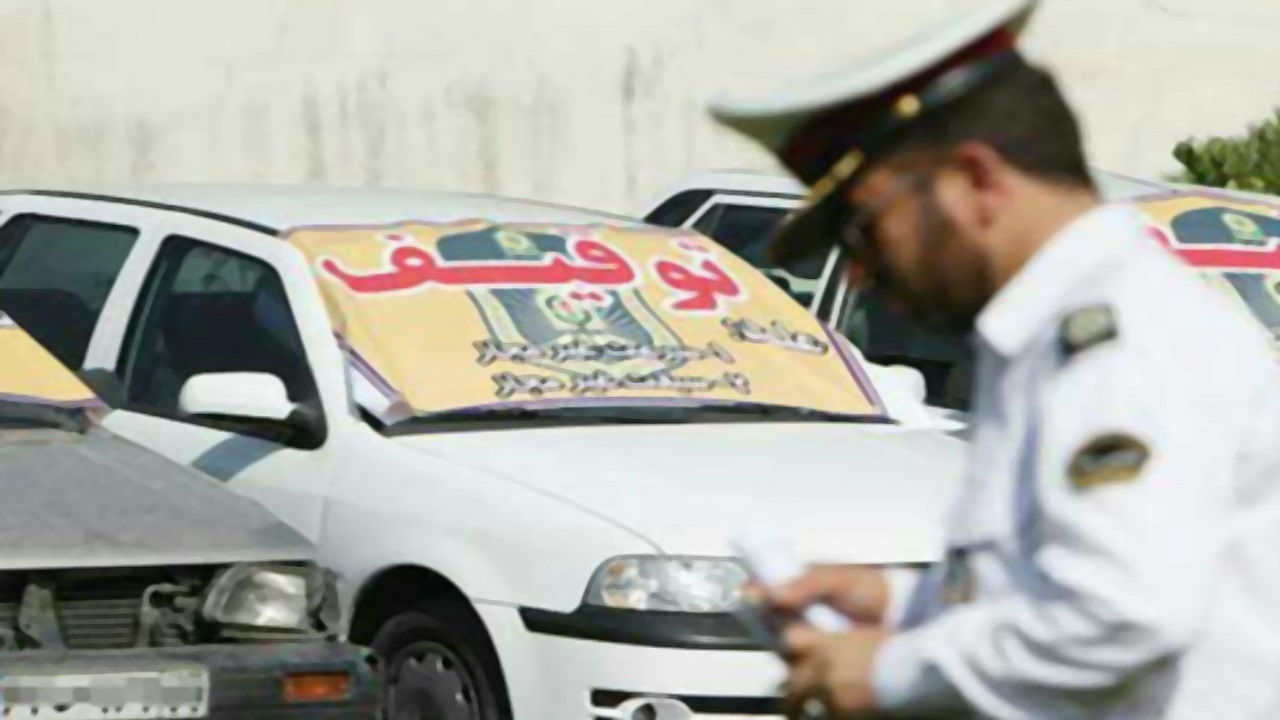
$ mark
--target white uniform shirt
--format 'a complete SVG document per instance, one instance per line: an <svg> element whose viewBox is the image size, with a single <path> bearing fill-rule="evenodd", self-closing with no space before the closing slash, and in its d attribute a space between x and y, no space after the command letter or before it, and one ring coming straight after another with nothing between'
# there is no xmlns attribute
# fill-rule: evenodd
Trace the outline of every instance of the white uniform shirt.
<svg viewBox="0 0 1280 720"><path fill-rule="evenodd" d="M1057 234L991 301L977 320L978 375L973 420L971 473L953 514L947 540L958 561L923 577L899 611L900 631L876 657L874 688L885 707L910 713L968 706L981 716L999 718L1141 718L1258 720L1280 718L1280 373L1259 327L1227 304L1227 299L1144 235L1136 210L1106 206L1088 213ZM1067 336L1086 342L1063 344L1064 320L1078 320ZM1110 437L1098 451L1081 453L1091 442Z"/></svg>

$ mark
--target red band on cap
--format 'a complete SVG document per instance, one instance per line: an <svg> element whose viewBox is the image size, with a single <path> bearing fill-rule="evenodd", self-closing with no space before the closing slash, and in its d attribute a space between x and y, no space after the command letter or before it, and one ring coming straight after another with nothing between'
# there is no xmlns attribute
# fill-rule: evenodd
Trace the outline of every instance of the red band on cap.
<svg viewBox="0 0 1280 720"><path fill-rule="evenodd" d="M872 96L839 106L812 119L796 130L779 154L783 163L805 182L812 183L822 176L836 159L849 149L850 138L856 137L863 126L881 119L897 99L907 94L917 93L950 71L968 64L988 59L1014 48L1016 36L1006 28L1002 27L961 49L926 70Z"/></svg>

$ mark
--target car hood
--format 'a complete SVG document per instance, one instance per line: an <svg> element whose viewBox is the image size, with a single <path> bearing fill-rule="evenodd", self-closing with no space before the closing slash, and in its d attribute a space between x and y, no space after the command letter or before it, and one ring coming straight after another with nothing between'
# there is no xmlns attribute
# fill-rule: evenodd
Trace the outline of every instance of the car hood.
<svg viewBox="0 0 1280 720"><path fill-rule="evenodd" d="M255 502L231 492L213 480L102 430L96 428L84 435L42 430L0 432L0 548L0 569L76 568L208 564L263 560L314 560L315 546Z"/></svg>
<svg viewBox="0 0 1280 720"><path fill-rule="evenodd" d="M396 439L422 452L530 486L617 522L646 537L667 554L728 555L730 537L743 526L764 520L791 534L804 558L834 562L929 562L942 553L944 518L964 466L964 443L942 432L844 423L747 423L716 425L597 426L416 435Z"/></svg>

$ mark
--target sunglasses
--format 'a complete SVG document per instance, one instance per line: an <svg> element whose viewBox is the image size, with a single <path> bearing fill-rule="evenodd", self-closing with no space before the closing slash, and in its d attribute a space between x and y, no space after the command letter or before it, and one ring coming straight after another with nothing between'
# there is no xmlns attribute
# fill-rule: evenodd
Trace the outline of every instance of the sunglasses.
<svg viewBox="0 0 1280 720"><path fill-rule="evenodd" d="M928 188L933 183L933 174L924 172L916 172L903 175L895 180L895 186L888 194L872 204L859 206L842 203L841 208L833 214L833 220L837 227L833 234L850 253L854 259L865 257L872 245L871 240L875 235L876 226L885 213L907 195L918 193Z"/></svg>

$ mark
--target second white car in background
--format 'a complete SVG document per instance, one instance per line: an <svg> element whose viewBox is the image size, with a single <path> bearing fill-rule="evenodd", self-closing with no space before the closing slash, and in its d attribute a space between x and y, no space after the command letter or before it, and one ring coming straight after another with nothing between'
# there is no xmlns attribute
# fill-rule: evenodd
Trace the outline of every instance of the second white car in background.
<svg viewBox="0 0 1280 720"><path fill-rule="evenodd" d="M776 267L765 257L773 230L804 203L806 188L790 176L775 172L715 171L688 174L639 209L644 221L665 227L693 229L714 239L767 275L836 333L851 340L873 365L912 368L924 376L925 397L938 421L956 429L966 423L973 369L967 338L929 332L889 307L875 290L859 292L850 287L838 249L787 268ZM1260 322L1268 333L1280 339L1280 262L1272 253L1258 254L1267 239L1280 236L1280 206L1274 196L1144 180L1094 168L1093 175L1101 196L1109 202L1132 202L1151 217L1153 235L1169 245L1215 286L1225 291L1242 310Z"/></svg>

